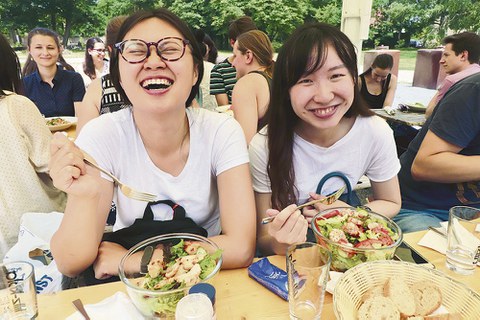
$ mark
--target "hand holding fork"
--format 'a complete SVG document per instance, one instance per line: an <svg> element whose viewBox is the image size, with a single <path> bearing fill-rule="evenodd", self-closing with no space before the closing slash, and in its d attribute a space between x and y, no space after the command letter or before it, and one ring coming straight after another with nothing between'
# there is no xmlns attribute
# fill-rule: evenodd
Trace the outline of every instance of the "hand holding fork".
<svg viewBox="0 0 480 320"><path fill-rule="evenodd" d="M316 199L305 203L296 207L296 210L302 209L302 208L313 205L317 203L323 203L327 205L331 205L333 203L338 200L345 190L346 189L346 185L345 185L339 189L335 192L322 199ZM275 217L276 216L270 216L272 217L267 217L262 220L262 224L267 224L273 221Z"/></svg>

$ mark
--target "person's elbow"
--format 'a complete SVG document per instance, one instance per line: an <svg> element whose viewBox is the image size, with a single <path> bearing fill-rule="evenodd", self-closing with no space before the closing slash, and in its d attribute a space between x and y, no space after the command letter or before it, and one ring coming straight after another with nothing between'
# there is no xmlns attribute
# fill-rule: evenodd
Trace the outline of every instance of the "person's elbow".
<svg viewBox="0 0 480 320"><path fill-rule="evenodd" d="M415 159L413 163L412 164L411 171L411 175L414 180L418 181L422 181L429 180L430 176L429 175L428 165L426 164L424 159Z"/></svg>
<svg viewBox="0 0 480 320"><path fill-rule="evenodd" d="M56 263L57 269L64 275L70 277L74 277L78 275L89 267L94 261L97 255L93 253L86 254L84 253L74 252L74 250L70 250L57 241L55 241L55 238L52 238L51 245L51 249L52 255Z"/></svg>
<svg viewBox="0 0 480 320"><path fill-rule="evenodd" d="M246 246L242 247L244 248L239 249L238 255L238 259L235 262L236 266L233 268L244 268L250 266L253 261L255 254L255 245L250 245Z"/></svg>

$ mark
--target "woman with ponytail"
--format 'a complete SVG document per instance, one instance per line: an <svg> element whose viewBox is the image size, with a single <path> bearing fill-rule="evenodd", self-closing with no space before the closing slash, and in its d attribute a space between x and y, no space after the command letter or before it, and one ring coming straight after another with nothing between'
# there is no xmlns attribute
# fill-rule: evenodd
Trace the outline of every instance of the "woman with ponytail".
<svg viewBox="0 0 480 320"><path fill-rule="evenodd" d="M265 124L266 115L270 98L270 89L274 66L273 57L273 47L268 37L264 32L257 30L252 30L240 35L235 42L233 52L234 57L232 64L236 69L238 81L235 85L232 95L232 108L235 118L243 128L248 144L253 137Z"/></svg>

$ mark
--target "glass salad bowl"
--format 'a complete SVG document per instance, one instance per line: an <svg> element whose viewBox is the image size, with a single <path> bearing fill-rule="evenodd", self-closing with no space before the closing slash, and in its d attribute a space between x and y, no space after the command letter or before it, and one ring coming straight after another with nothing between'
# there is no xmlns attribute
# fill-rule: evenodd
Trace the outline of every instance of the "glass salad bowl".
<svg viewBox="0 0 480 320"><path fill-rule="evenodd" d="M126 291L134 304L144 317L151 319L175 319L175 311L178 301L187 294L190 287L197 283L207 282L217 274L222 264L222 256L221 251L215 243L204 237L192 234L182 233L173 233L150 238L137 244L128 251L122 259L119 266L119 277L126 287Z"/></svg>
<svg viewBox="0 0 480 320"><path fill-rule="evenodd" d="M341 207L324 210L316 214L311 221L311 227L319 244L327 248L332 254L331 270L343 272L363 262L378 260L389 260L393 258L397 247L401 244L403 237L402 232L398 225L390 219L382 215L359 208L347 207Z"/></svg>

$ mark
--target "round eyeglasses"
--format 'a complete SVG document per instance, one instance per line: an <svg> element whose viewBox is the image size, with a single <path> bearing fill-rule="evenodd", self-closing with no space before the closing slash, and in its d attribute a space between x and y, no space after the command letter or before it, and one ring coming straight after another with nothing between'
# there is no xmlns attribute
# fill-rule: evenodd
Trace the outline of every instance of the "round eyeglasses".
<svg viewBox="0 0 480 320"><path fill-rule="evenodd" d="M186 45L190 42L178 37L167 37L161 39L156 42L146 42L140 39L131 39L125 40L119 43L115 44L115 48L118 49L123 59L130 63L140 63L149 57L151 53L150 46L155 46L157 55L166 61L176 61L182 58L185 52Z"/></svg>

